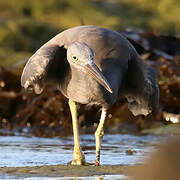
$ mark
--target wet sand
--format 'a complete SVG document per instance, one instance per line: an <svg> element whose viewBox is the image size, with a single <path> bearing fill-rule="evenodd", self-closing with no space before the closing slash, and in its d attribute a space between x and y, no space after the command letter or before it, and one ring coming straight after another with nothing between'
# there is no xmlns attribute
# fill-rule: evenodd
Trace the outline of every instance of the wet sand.
<svg viewBox="0 0 180 180"><path fill-rule="evenodd" d="M117 175L124 174L126 170L132 166L113 165L111 166L97 166L99 167L91 166L81 166L63 165L47 165L49 166L45 166L25 167L0 167L0 176L13 176L16 178L35 177L78 177L85 176L104 175Z"/></svg>

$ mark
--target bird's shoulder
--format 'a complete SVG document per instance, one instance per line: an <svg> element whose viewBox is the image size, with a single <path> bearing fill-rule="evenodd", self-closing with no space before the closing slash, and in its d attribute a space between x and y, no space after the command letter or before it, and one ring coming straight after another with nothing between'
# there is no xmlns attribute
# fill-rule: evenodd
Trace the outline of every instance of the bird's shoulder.
<svg viewBox="0 0 180 180"><path fill-rule="evenodd" d="M108 48L111 47L116 46L116 48L121 47L129 48L131 46L130 43L125 36L122 35L122 34L112 30L98 26L90 25L79 26L71 28L68 29L58 34L47 43L51 44L49 43L55 44L64 45L65 48L69 48L67 47L72 43L76 41L81 42L83 42L90 46L92 46L95 42L96 46L96 47L100 47L105 46Z"/></svg>

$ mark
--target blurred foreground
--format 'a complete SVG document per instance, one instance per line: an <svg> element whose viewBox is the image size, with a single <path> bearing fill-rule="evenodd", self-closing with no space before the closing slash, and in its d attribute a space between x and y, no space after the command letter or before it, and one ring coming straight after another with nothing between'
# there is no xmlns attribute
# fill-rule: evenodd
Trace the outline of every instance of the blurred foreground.
<svg viewBox="0 0 180 180"><path fill-rule="evenodd" d="M108 132L115 133L120 132L124 133L128 132L137 133L142 129L158 127L173 123L180 123L180 39L169 36L158 36L156 33L136 32L130 29L122 33L128 37L130 41L141 55L142 59L147 63L155 67L158 71L160 91L160 107L156 114L145 117L141 116L134 117L128 110L125 98L121 97L109 111L109 112L105 127ZM28 94L21 89L20 83L20 79L22 68L6 68L0 67L0 124L1 134L31 133L37 136L48 136L67 135L71 134L71 118L67 100L61 93L52 87L48 87L42 94L38 96L34 94ZM100 113L96 107L88 108L83 105L79 105L79 113L80 131L83 133L94 132L99 119ZM179 128L175 128L169 133L180 133Z"/></svg>
<svg viewBox="0 0 180 180"><path fill-rule="evenodd" d="M175 138L167 143L158 147L157 151L155 153L151 153L150 155L146 161L143 165L137 166L133 170L131 176L132 177L128 179L131 180L145 180L143 179L150 180L179 180L180 178L180 154L179 156L180 148L180 141L179 137L177 138Z"/></svg>

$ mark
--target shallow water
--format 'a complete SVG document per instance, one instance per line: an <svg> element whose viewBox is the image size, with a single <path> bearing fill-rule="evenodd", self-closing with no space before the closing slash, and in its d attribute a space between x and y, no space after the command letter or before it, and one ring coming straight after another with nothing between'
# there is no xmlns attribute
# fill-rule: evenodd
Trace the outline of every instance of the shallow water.
<svg viewBox="0 0 180 180"><path fill-rule="evenodd" d="M34 137L12 136L0 136L0 167L16 167L35 166L54 165L61 164L65 164L72 160L73 146L73 137L55 138L42 138ZM165 138L158 136L138 136L123 134L114 134L112 135L105 135L102 142L101 161L101 165L132 165L142 163L149 152L153 151L156 144L158 144ZM87 161L93 163L95 158L95 144L93 135L81 135L81 142L82 148L85 154ZM126 177L118 175L118 177L114 175L111 176L107 175L102 178L98 176L94 177L81 177L75 178L80 180L85 179L102 179L106 180L111 179L123 179ZM47 179L46 177L30 177L25 179L33 180L38 179L38 180ZM75 179L72 177L63 178L47 178L53 180L64 179ZM129 149L133 149L134 153L132 155L125 153ZM4 175L4 180L6 177Z"/></svg>

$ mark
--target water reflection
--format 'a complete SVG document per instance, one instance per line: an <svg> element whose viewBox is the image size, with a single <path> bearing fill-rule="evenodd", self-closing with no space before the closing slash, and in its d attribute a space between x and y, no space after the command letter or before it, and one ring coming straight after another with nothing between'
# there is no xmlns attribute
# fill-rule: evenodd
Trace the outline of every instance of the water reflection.
<svg viewBox="0 0 180 180"><path fill-rule="evenodd" d="M89 176L83 177L49 177L51 178L45 177L36 177L28 178L24 178L24 180L123 180L127 179L127 177L123 175L103 175L99 176L95 176L87 177Z"/></svg>
<svg viewBox="0 0 180 180"><path fill-rule="evenodd" d="M33 166L50 165L65 164L72 160L73 146L73 137L59 138L42 138L32 137L10 136L0 136L0 167L10 167ZM101 165L115 165L119 164L124 165L131 165L135 164L140 163L144 160L145 154L153 150L153 146L157 144L163 137L151 136L138 136L117 134L115 135L105 135L103 139L102 148ZM94 161L95 155L95 149L94 136L90 135L81 135L81 143L84 151L86 155L86 160L91 163L95 162ZM128 148L134 151L133 155L127 153Z"/></svg>

